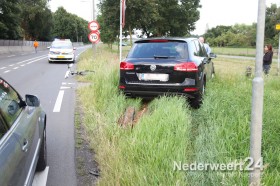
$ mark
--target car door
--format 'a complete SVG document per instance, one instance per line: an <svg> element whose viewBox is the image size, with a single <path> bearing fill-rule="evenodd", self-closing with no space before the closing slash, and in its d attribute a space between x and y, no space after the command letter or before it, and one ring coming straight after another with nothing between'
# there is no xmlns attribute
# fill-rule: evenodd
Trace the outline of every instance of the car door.
<svg viewBox="0 0 280 186"><path fill-rule="evenodd" d="M6 130L0 141L0 185L10 185L14 186L21 185L28 183L30 184L31 170L31 166L35 167L34 157L36 146L36 141L39 137L39 132L37 124L36 117L34 117L34 108L30 108L25 106L15 90L8 84L3 80L0 79L0 112L1 116L0 121Z"/></svg>

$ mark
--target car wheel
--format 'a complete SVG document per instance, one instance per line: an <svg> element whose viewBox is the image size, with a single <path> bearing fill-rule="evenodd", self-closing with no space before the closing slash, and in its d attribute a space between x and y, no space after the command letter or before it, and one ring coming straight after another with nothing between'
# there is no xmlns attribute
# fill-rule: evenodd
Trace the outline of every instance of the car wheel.
<svg viewBox="0 0 280 186"><path fill-rule="evenodd" d="M190 98L189 101L191 107L195 109L201 108L200 107L201 105L203 100L203 96L205 92L205 81L203 81L202 84L202 86L199 91L194 97L195 98Z"/></svg>
<svg viewBox="0 0 280 186"><path fill-rule="evenodd" d="M46 138L46 128L43 133L43 137L42 142L40 149L38 162L37 165L36 171L42 171L46 168L47 164L47 153Z"/></svg>

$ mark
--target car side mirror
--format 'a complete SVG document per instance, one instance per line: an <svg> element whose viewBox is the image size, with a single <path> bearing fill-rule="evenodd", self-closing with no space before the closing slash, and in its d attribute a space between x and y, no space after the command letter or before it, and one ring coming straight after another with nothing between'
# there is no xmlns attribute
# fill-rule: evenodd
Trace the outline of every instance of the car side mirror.
<svg viewBox="0 0 280 186"><path fill-rule="evenodd" d="M26 95L25 98L27 106L38 107L40 106L40 101L36 96L32 95Z"/></svg>
<svg viewBox="0 0 280 186"><path fill-rule="evenodd" d="M213 58L217 58L217 55L213 53L211 53L210 52L209 57L213 59Z"/></svg>

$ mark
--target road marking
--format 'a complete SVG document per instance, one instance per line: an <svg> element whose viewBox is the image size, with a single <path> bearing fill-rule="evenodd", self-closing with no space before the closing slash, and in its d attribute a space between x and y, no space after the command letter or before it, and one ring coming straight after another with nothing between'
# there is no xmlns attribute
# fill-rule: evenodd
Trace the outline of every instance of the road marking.
<svg viewBox="0 0 280 186"><path fill-rule="evenodd" d="M64 90L60 90L58 96L54 107L53 112L60 112L61 107L64 94Z"/></svg>
<svg viewBox="0 0 280 186"><path fill-rule="evenodd" d="M61 90L64 89L70 89L72 87L67 87L61 86L60 90L61 88Z"/></svg>
<svg viewBox="0 0 280 186"><path fill-rule="evenodd" d="M42 59L47 58L47 54L46 56L41 56L33 58L19 62L16 64L20 64L25 62L34 60L34 62ZM35 59L36 59L36 60L35 61Z"/></svg>
<svg viewBox="0 0 280 186"><path fill-rule="evenodd" d="M14 66L14 64L8 66L10 66L10 67Z"/></svg>
<svg viewBox="0 0 280 186"><path fill-rule="evenodd" d="M12 68L15 70L19 68L20 67L14 67L16 68Z"/></svg>
<svg viewBox="0 0 280 186"><path fill-rule="evenodd" d="M34 177L33 181L32 186L46 186L49 169L49 166L47 166L44 171L40 172L37 172Z"/></svg>
<svg viewBox="0 0 280 186"><path fill-rule="evenodd" d="M17 55L9 55L11 56L6 56L9 57L13 57Z"/></svg>
<svg viewBox="0 0 280 186"><path fill-rule="evenodd" d="M62 82L62 85L74 85L76 83L70 83Z"/></svg>
<svg viewBox="0 0 280 186"><path fill-rule="evenodd" d="M1 67L0 70L7 68L5 67Z"/></svg>
<svg viewBox="0 0 280 186"><path fill-rule="evenodd" d="M6 73L10 72L10 70L9 70L5 71L3 72Z"/></svg>

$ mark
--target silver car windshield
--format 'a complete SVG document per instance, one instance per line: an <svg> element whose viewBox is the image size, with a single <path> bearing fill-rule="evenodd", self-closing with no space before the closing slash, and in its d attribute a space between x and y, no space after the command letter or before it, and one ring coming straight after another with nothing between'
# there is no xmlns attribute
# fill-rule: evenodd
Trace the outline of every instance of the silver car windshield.
<svg viewBox="0 0 280 186"><path fill-rule="evenodd" d="M51 48L60 49L73 49L73 47L72 43L68 43L67 41L67 43L63 42L55 42L57 43L53 43L51 47Z"/></svg>

